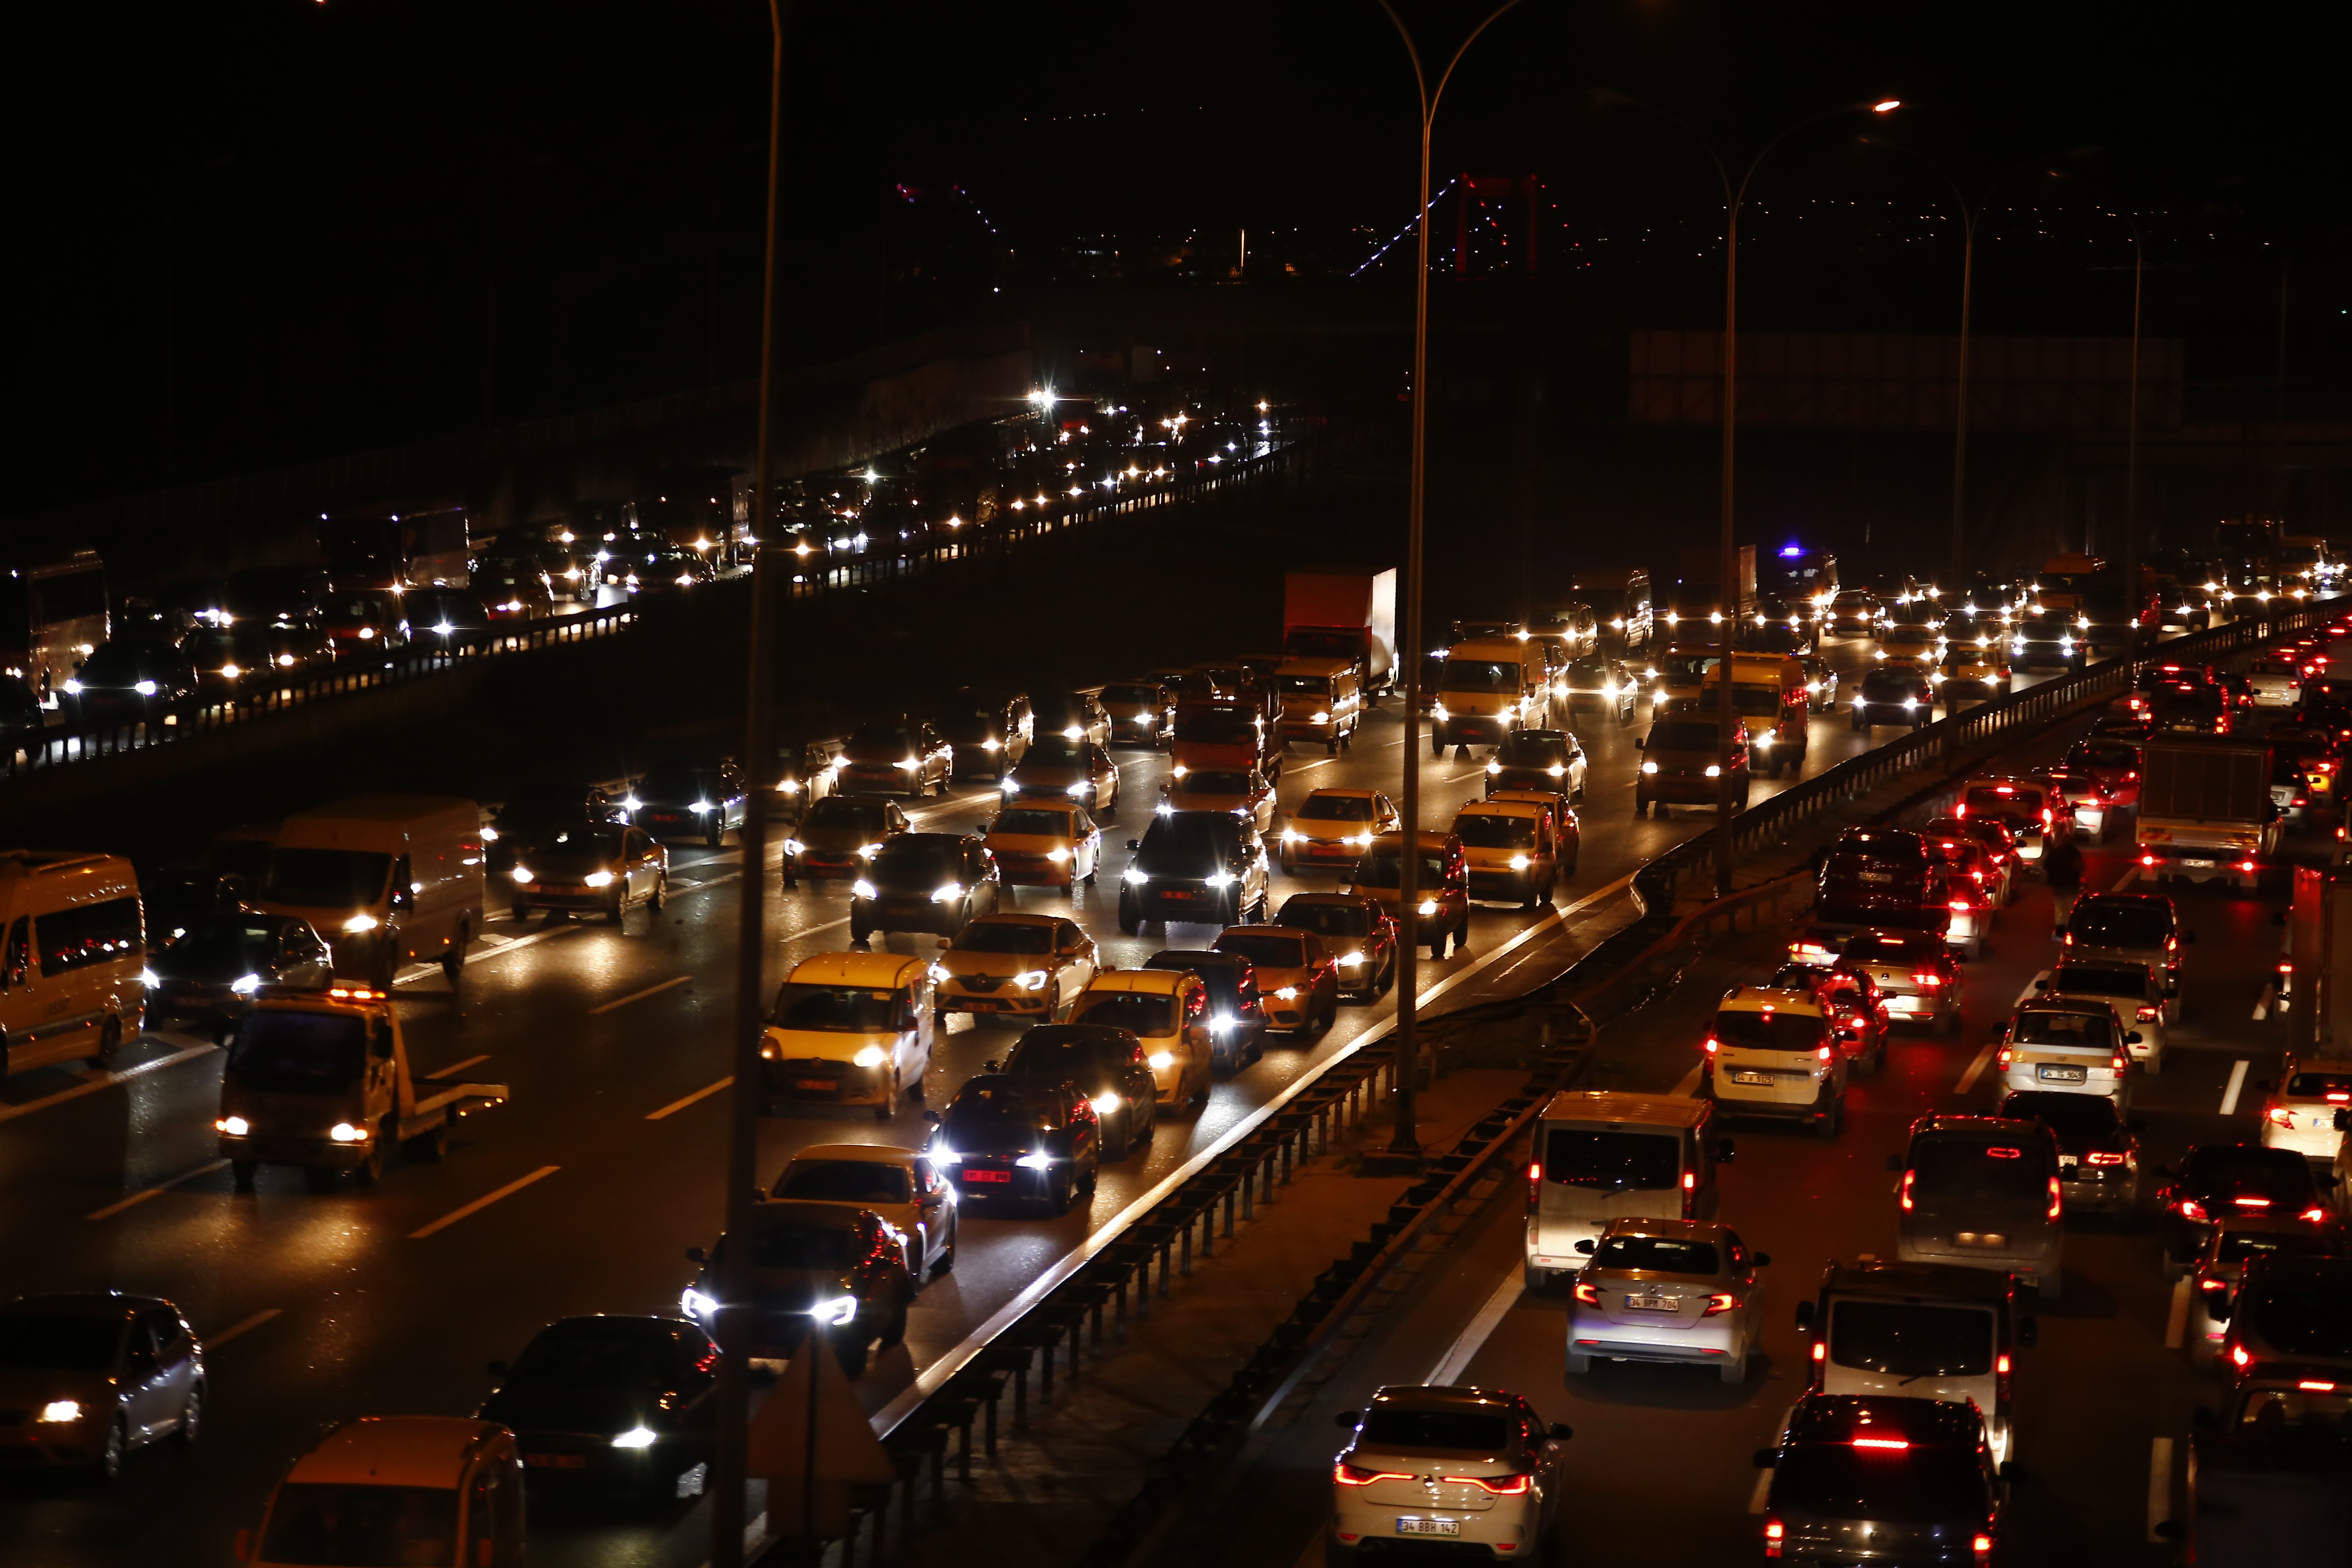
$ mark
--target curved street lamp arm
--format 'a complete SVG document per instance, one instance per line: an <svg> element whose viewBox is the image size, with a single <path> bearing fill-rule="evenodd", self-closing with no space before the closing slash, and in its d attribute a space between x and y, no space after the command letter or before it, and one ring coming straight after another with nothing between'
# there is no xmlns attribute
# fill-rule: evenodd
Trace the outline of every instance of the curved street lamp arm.
<svg viewBox="0 0 2352 1568"><path fill-rule="evenodd" d="M1390 0L1379 0L1381 8L1391 20L1406 47L1415 78L1417 90L1420 100L1424 136L1433 110L1419 52L1410 31Z"/></svg>

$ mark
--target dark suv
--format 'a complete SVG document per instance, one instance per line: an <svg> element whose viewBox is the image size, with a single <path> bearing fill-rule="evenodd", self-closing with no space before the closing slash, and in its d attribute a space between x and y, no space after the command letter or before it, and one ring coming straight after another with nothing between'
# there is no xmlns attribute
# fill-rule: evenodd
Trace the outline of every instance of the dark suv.
<svg viewBox="0 0 2352 1568"><path fill-rule="evenodd" d="M1267 1020L1251 960L1221 952L1168 949L1150 955L1143 968L1195 973L1202 978L1209 995L1213 1068L1230 1073L1261 1058Z"/></svg>
<svg viewBox="0 0 2352 1568"><path fill-rule="evenodd" d="M1935 690L1925 672L1906 667L1873 668L1863 677L1852 706L1852 727L1857 731L1881 723L1907 724L1916 730L1934 719Z"/></svg>
<svg viewBox="0 0 2352 1568"><path fill-rule="evenodd" d="M937 709L934 728L952 750L952 775L964 778L985 777L998 781L1024 756L1031 743L1031 705L1025 694L961 688L950 693Z"/></svg>
<svg viewBox="0 0 2352 1568"><path fill-rule="evenodd" d="M1071 1078L1056 1073L1031 1076L990 1072L968 1080L941 1114L925 1151L966 1202L1035 1203L1055 1216L1066 1213L1078 1194L1092 1197L1100 1161L1100 1116Z"/></svg>
<svg viewBox="0 0 2352 1568"><path fill-rule="evenodd" d="M955 833L908 833L887 837L853 889L850 921L853 942L864 943L875 931L920 932L953 939L971 919L996 911L1002 884L994 863L979 837Z"/></svg>
<svg viewBox="0 0 2352 1568"><path fill-rule="evenodd" d="M1766 1500L1763 1535L1766 1556L1820 1564L1871 1563L1979 1564L1993 1561L2002 1497L1979 1411L1974 1405L1916 1397L1810 1394L1793 1408L1776 1447L1757 1451L1756 1465L1773 1471Z"/></svg>
<svg viewBox="0 0 2352 1568"><path fill-rule="evenodd" d="M2177 1279L2193 1268L2221 1215L2253 1212L2274 1217L2300 1217L2318 1226L2331 1219L2315 1183L2309 1160L2293 1150L2234 1143L2195 1145L2189 1150L2177 1172L2159 1165L2156 1171L2168 1178L2157 1194L2166 1278Z"/></svg>
<svg viewBox="0 0 2352 1568"><path fill-rule="evenodd" d="M1122 876L1118 919L1122 932L1135 935L1145 920L1169 919L1227 926L1263 917L1267 896L1268 858L1262 839L1252 824L1223 811L1175 811L1155 816L1143 838L1129 842L1134 856Z"/></svg>

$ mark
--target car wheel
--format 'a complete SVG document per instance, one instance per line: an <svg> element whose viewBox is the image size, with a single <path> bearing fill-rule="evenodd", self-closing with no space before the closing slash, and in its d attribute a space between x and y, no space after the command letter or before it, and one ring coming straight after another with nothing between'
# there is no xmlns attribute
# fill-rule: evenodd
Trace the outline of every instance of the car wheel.
<svg viewBox="0 0 2352 1568"><path fill-rule="evenodd" d="M89 1059L90 1065L103 1070L109 1070L119 1054L123 1036L122 1023L118 1016L109 1015L100 1024L98 1029L95 1053Z"/></svg>
<svg viewBox="0 0 2352 1568"><path fill-rule="evenodd" d="M530 913L530 906L520 900L510 901L509 910L510 920L518 923L527 921Z"/></svg>
<svg viewBox="0 0 2352 1568"><path fill-rule="evenodd" d="M121 1416L118 1415L110 1424L94 1467L96 1479L103 1485L110 1485L119 1479L128 1447L127 1428Z"/></svg>
<svg viewBox="0 0 2352 1568"><path fill-rule="evenodd" d="M862 1376L867 1366L869 1351L867 1343L861 1338L853 1342L847 1340L836 1340L834 1346L836 1360L845 1375L853 1379ZM853 1323L852 1331L856 1331Z"/></svg>
<svg viewBox="0 0 2352 1568"><path fill-rule="evenodd" d="M1139 932L1141 922L1141 916L1131 900L1123 894L1120 900L1118 918L1119 928L1123 934L1132 936Z"/></svg>
<svg viewBox="0 0 2352 1568"><path fill-rule="evenodd" d="M448 1124L445 1121L439 1126L408 1139L403 1145L404 1156L412 1163L438 1163L446 1155L449 1133Z"/></svg>
<svg viewBox="0 0 2352 1568"><path fill-rule="evenodd" d="M1589 1373L1591 1365L1591 1354L1570 1351L1566 1355L1565 1371L1568 1375L1580 1376Z"/></svg>
<svg viewBox="0 0 2352 1568"><path fill-rule="evenodd" d="M1739 1354L1722 1363L1719 1369L1722 1383L1727 1385L1737 1386L1746 1383L1748 1370L1748 1356L1744 1347Z"/></svg>
<svg viewBox="0 0 2352 1568"><path fill-rule="evenodd" d="M608 923L615 927L621 927L625 922L625 893L616 891L604 912Z"/></svg>
<svg viewBox="0 0 2352 1568"><path fill-rule="evenodd" d="M1552 1280L1553 1271L1539 1268L1530 1260L1523 1263L1523 1289L1529 1293L1541 1293Z"/></svg>
<svg viewBox="0 0 2352 1568"><path fill-rule="evenodd" d="M1360 1559L1357 1550L1332 1539L1327 1530L1324 1542L1324 1568L1357 1568Z"/></svg>
<svg viewBox="0 0 2352 1568"><path fill-rule="evenodd" d="M721 846L725 830L723 816L711 822L706 832L706 843L709 847L716 848Z"/></svg>
<svg viewBox="0 0 2352 1568"><path fill-rule="evenodd" d="M1075 1184L1066 1168L1057 1173L1053 1191L1045 1203L1050 1215L1058 1216L1066 1215L1073 1205L1075 1198Z"/></svg>
<svg viewBox="0 0 2352 1568"><path fill-rule="evenodd" d="M646 907L651 913L658 915L664 907L667 889L667 873L657 876L653 889L646 901Z"/></svg>
<svg viewBox="0 0 2352 1568"><path fill-rule="evenodd" d="M1937 1027L1939 1034L1948 1037L1955 1036L1958 1033L1961 1021L1959 1008L1954 1006L1948 1009L1938 1016Z"/></svg>
<svg viewBox="0 0 2352 1568"><path fill-rule="evenodd" d="M253 1192L258 1162L232 1160L231 1166L234 1191L241 1193Z"/></svg>
<svg viewBox="0 0 2352 1568"><path fill-rule="evenodd" d="M175 1443L183 1448L193 1447L201 1436L204 1386L201 1380L192 1383L173 1436Z"/></svg>
<svg viewBox="0 0 2352 1568"><path fill-rule="evenodd" d="M1843 1104L1841 1099L1832 1101L1830 1108L1817 1121L1817 1129L1822 1137L1829 1140L1835 1140L1842 1130Z"/></svg>
<svg viewBox="0 0 2352 1568"><path fill-rule="evenodd" d="M879 1346L886 1351L903 1342L907 1330L908 1309L903 1301L884 1328L879 1338Z"/></svg>
<svg viewBox="0 0 2352 1568"><path fill-rule="evenodd" d="M1432 731L1432 754L1435 757L1443 757L1445 750L1445 744L1441 732Z"/></svg>

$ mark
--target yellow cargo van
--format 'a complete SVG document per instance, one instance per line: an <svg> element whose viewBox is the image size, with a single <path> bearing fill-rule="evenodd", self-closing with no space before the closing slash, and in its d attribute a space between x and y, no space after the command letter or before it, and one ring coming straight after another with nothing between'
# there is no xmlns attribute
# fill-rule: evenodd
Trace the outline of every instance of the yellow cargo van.
<svg viewBox="0 0 2352 1568"><path fill-rule="evenodd" d="M1473 743L1496 745L1521 729L1549 727L1550 687L1544 646L1514 638L1480 638L1456 644L1448 651L1440 678L1431 731L1433 753L1442 753L1449 744L1465 750Z"/></svg>
<svg viewBox="0 0 2352 1568"><path fill-rule="evenodd" d="M815 954L796 965L782 987L761 1042L763 1110L783 1102L871 1106L877 1120L888 1120L903 1093L920 1100L935 1038L934 982L930 959L883 952Z"/></svg>
<svg viewBox="0 0 2352 1568"><path fill-rule="evenodd" d="M0 1075L85 1059L100 1068L108 1067L143 1006L144 927L135 871L128 860L103 854L18 850L0 852Z"/></svg>
<svg viewBox="0 0 2352 1568"><path fill-rule="evenodd" d="M406 961L438 961L453 984L462 967L467 944L484 928L485 879L480 810L475 803L449 797L388 795L362 796L287 817L271 849L263 884L248 904L266 912L301 915L332 945L335 973L387 990Z"/></svg>

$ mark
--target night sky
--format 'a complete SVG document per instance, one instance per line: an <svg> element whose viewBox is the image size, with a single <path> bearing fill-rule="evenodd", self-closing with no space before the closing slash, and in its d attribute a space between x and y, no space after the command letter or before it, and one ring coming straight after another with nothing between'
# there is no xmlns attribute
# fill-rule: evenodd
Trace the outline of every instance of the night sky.
<svg viewBox="0 0 2352 1568"><path fill-rule="evenodd" d="M12 310L7 512L732 379L753 367L765 126L766 8L751 0L238 0L139 4L9 8ZM2189 337L2191 381L2269 380L2286 269L2290 380L2312 413L2338 412L2350 322L2334 47L2311 8L2154 8L2116 4L1922 5L1528 0L1475 47L1449 90L1437 137L1438 171L1543 176L1545 287L1602 279L1615 327L1714 325L1721 203L1697 143L1658 116L1595 108L1591 89L1607 85L1684 117L1737 163L1795 120L1856 100L1904 99L1871 148L1841 120L1786 142L1757 180L1742 254L1752 327L1948 331L1957 307L1958 226L1939 166L1972 196L2006 175L1983 233L1979 331L2113 332L2128 328L2130 241L2116 210L2138 214L2149 245L2149 330ZM1372 0L1042 5L803 1L789 42L783 333L787 359L819 360L947 321L1019 312L1065 287L1188 287L1224 275L1247 228L1255 284L1334 287L1412 217L1415 118L1403 48ZM1484 8L1408 5L1427 54L1442 56ZM1402 246L1348 287L1395 289L1410 275Z"/></svg>

